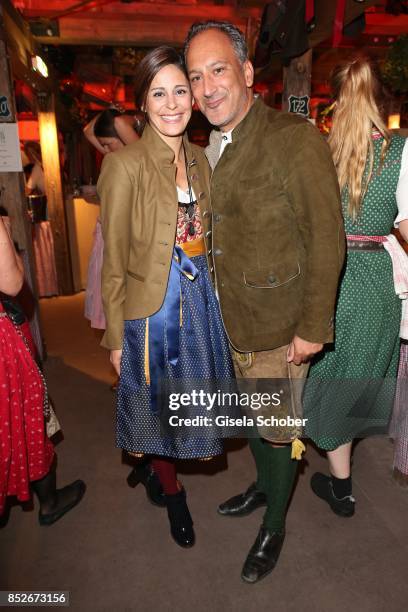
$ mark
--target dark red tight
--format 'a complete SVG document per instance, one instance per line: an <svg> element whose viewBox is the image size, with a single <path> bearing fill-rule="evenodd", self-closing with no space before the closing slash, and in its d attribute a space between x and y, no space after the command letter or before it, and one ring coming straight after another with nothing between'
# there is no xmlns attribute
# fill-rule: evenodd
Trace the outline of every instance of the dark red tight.
<svg viewBox="0 0 408 612"><path fill-rule="evenodd" d="M151 458L151 463L154 470L158 476L164 492L167 495L173 495L179 492L180 488L177 479L176 468L174 460L170 458L158 457L156 456Z"/></svg>

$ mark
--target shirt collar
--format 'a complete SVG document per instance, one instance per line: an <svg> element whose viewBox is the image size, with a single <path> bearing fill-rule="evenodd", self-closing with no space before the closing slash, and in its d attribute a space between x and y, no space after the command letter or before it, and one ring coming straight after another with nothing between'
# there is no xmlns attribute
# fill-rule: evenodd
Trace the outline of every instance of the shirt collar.
<svg viewBox="0 0 408 612"><path fill-rule="evenodd" d="M232 142L232 130L231 130L227 132L223 132L221 138L221 142L219 154L220 158L226 146Z"/></svg>

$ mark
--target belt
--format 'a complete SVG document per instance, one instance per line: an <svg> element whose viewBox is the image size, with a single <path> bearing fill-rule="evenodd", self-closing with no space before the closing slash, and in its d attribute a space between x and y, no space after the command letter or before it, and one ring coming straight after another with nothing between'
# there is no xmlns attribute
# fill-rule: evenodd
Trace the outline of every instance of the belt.
<svg viewBox="0 0 408 612"><path fill-rule="evenodd" d="M347 251L355 251L359 250L366 251L380 251L384 250L384 243L386 239L386 236L376 236L354 235L347 235Z"/></svg>
<svg viewBox="0 0 408 612"><path fill-rule="evenodd" d="M199 238L194 240L182 243L176 246L181 247L184 252L189 258L205 254L205 246L203 238Z"/></svg>

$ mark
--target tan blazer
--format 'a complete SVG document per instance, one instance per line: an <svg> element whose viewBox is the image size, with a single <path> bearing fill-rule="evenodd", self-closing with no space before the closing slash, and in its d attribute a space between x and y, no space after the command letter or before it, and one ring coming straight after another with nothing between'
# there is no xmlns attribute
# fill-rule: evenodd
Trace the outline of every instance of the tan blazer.
<svg viewBox="0 0 408 612"><path fill-rule="evenodd" d="M111 350L122 349L124 321L148 317L159 310L165 297L176 232L178 205L175 177L176 173L173 151L148 124L140 140L105 156L97 187L101 202L101 218L104 243L104 253L102 273L102 297L107 326L101 345ZM186 152L189 177L200 206L203 219L209 219L209 167L202 149L189 143L186 135L183 140Z"/></svg>

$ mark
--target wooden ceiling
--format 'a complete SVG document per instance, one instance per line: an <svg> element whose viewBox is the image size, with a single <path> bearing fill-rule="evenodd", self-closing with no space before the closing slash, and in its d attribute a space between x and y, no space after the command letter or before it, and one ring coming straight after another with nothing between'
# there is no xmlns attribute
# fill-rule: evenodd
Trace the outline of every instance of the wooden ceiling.
<svg viewBox="0 0 408 612"><path fill-rule="evenodd" d="M13 4L30 23L38 41L49 44L84 44L152 46L165 43L177 45L181 45L192 22L211 18L231 21L239 27L251 38L258 29L263 7L268 2L261 0L81 0L14 0ZM394 36L408 31L408 15L395 16L384 12L387 0L366 0L362 2L347 0L345 22L350 21L364 10L369 10L366 14L366 33ZM332 0L316 0L317 27L311 36L311 44L314 46L330 36L333 22L336 2Z"/></svg>

